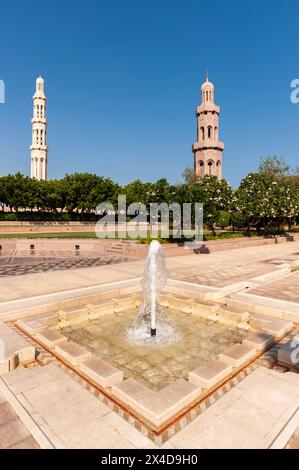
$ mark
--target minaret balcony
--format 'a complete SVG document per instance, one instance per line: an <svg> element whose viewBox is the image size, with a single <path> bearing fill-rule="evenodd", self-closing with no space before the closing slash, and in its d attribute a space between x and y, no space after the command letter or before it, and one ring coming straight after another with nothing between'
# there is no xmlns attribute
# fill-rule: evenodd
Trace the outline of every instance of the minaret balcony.
<svg viewBox="0 0 299 470"><path fill-rule="evenodd" d="M47 125L47 119L45 118L40 118L34 117L31 119L31 123L34 124L36 123L41 124Z"/></svg>
<svg viewBox="0 0 299 470"><path fill-rule="evenodd" d="M33 144L30 146L30 150L39 150L46 151L48 150L48 146L46 145Z"/></svg>
<svg viewBox="0 0 299 470"><path fill-rule="evenodd" d="M207 139L207 140L194 143L192 146L193 153L200 150L211 149L211 148L223 151L224 149L224 143L220 141L209 139Z"/></svg>
<svg viewBox="0 0 299 470"><path fill-rule="evenodd" d="M220 113L220 107L212 103L209 103L207 102L202 104L196 108L196 115L198 115L204 112L214 112L219 115Z"/></svg>

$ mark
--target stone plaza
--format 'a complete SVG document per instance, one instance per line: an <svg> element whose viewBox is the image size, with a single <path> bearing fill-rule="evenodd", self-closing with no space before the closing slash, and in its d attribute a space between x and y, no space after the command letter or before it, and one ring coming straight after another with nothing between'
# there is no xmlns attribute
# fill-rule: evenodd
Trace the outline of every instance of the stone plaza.
<svg viewBox="0 0 299 470"><path fill-rule="evenodd" d="M0 264L0 338L4 346L4 355L0 363L0 448L199 448L299 448L299 363L290 359L299 338L298 270L299 266L299 240L290 242L257 244L253 242L237 248L213 250L196 254L182 247L166 256L169 279L162 293L161 303L183 327L187 340L186 346L171 345L160 353L151 351L150 360L141 357L136 346L132 350L132 356L126 354L122 344L114 340L113 352L108 329L116 335L141 302L140 280L144 269L144 257L132 250L108 247L94 257L87 247L76 254L74 242L68 241L60 253L44 245L40 251L29 253L33 241L24 241L21 248L2 245ZM197 337L192 335L195 324L202 332L203 350L197 349ZM92 335L92 324L96 329L98 341ZM106 339L102 334L101 325L105 325ZM155 374L155 366L162 374Z"/></svg>

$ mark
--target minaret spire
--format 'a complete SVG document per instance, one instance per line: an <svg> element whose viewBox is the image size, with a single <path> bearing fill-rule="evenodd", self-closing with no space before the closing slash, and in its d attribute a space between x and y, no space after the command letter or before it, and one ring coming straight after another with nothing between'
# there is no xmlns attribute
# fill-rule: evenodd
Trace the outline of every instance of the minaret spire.
<svg viewBox="0 0 299 470"><path fill-rule="evenodd" d="M31 156L31 177L40 180L47 180L48 153L47 140L47 130L46 107L46 97L44 91L44 80L40 74L36 81L36 90L33 99L33 117L31 121L32 123L32 145L30 146Z"/></svg>
<svg viewBox="0 0 299 470"><path fill-rule="evenodd" d="M224 147L223 142L219 141L219 122L220 108L214 103L214 86L208 79L208 68L206 71L206 80L201 87L201 104L196 108L197 124L197 140L193 145L192 149L194 156L194 167L196 175L203 178L205 175L214 176L221 180L222 176L222 154Z"/></svg>

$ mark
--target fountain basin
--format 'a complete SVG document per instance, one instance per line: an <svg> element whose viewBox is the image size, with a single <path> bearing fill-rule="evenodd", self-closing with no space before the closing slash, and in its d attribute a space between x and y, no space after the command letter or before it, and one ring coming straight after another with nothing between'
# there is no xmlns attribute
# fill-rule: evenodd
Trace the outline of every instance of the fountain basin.
<svg viewBox="0 0 299 470"><path fill-rule="evenodd" d="M269 316L262 329L256 326L251 315L241 312L230 311L222 304L191 298L188 294L184 296L182 287L176 293L173 285L169 294L165 288L161 298L161 304L166 311L178 335L175 341L162 345L155 341L151 344L144 345L133 344L129 341L127 332L135 317L142 298L135 288L106 291L96 297L82 298L72 301L72 305L54 312L50 308L37 315L23 316L15 325L48 351L60 362L82 378L110 403L116 411L136 422L139 429L145 429L158 435L165 429L170 429L179 418L183 424L186 415L189 421L194 418L209 395L241 372L246 371L247 366L274 343L276 337L283 337L292 327L292 323L281 320L279 324ZM66 345L76 343L80 349ZM270 332L276 328L275 338ZM160 332L157 328L157 339Z"/></svg>
<svg viewBox="0 0 299 470"><path fill-rule="evenodd" d="M127 333L137 313L137 309L131 309L120 313L108 314L96 320L87 320L64 328L60 331L69 341L73 341L91 352L94 356L111 364L123 372L125 379L135 379L154 391L159 391L171 383L181 379L188 380L188 373L208 361L215 359L228 348L243 341L249 333L245 330L203 318L196 315L189 315L177 310L168 310L168 315L171 320L175 332L173 338L169 337L169 343L159 344L159 326L157 330L157 337L152 339L149 335L145 344L135 344Z"/></svg>

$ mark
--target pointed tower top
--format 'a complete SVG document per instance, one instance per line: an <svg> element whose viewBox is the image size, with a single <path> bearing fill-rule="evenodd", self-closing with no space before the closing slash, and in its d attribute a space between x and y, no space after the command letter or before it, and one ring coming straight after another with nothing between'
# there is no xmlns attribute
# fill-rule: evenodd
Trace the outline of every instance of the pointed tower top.
<svg viewBox="0 0 299 470"><path fill-rule="evenodd" d="M213 83L210 82L208 78L208 71L206 74L206 81L201 85L201 89L214 89L214 87Z"/></svg>
<svg viewBox="0 0 299 470"><path fill-rule="evenodd" d="M40 74L39 76L36 80L36 91L35 96L40 95L44 96L44 80Z"/></svg>
<svg viewBox="0 0 299 470"><path fill-rule="evenodd" d="M206 82L208 82L209 81L208 76L208 66L206 69Z"/></svg>

